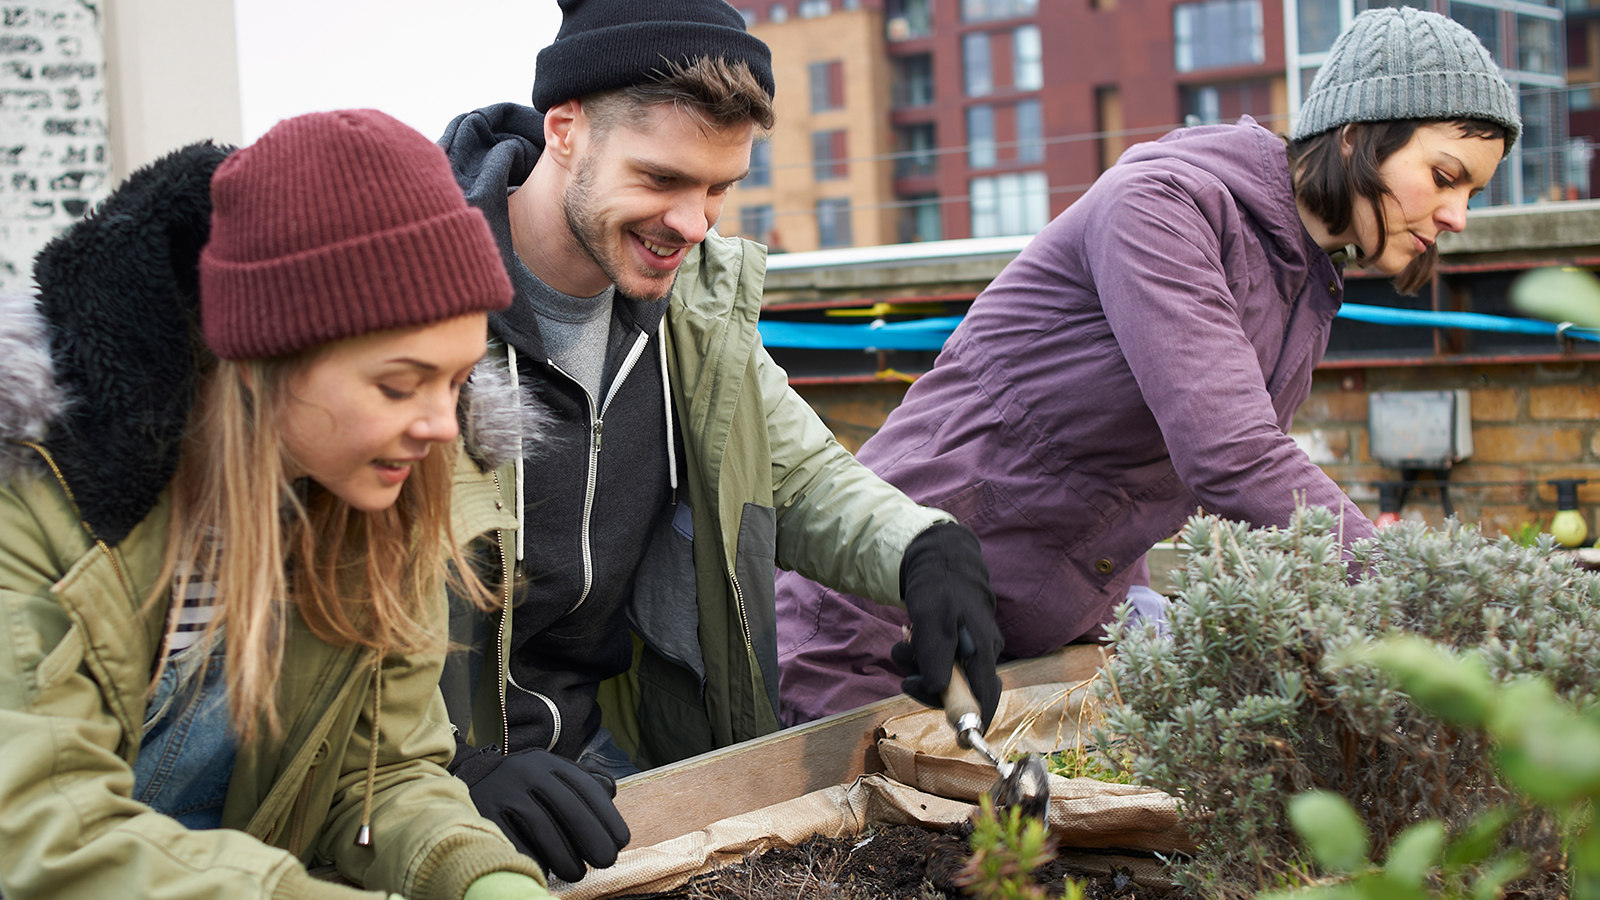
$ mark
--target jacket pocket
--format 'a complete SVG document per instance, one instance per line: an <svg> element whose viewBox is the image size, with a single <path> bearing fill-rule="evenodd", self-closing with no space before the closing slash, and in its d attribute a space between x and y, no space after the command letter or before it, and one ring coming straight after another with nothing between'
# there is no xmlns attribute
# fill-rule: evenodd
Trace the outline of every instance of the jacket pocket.
<svg viewBox="0 0 1600 900"><path fill-rule="evenodd" d="M775 590L776 509L772 507L754 503L745 503L741 517L734 568L743 599L743 610L750 640L773 714L779 709L779 673L776 634Z"/></svg>
<svg viewBox="0 0 1600 900"><path fill-rule="evenodd" d="M83 662L85 646L84 636L80 626L74 623L59 642L42 660L36 670L36 681L38 692L43 693L57 686L67 677L78 671Z"/></svg>

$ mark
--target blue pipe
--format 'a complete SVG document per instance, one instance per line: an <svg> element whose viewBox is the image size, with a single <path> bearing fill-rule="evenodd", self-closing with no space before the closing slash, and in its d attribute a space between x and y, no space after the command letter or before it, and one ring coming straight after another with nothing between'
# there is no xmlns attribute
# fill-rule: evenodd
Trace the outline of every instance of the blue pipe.
<svg viewBox="0 0 1600 900"><path fill-rule="evenodd" d="M843 324L797 322L763 319L758 323L765 346L803 349L939 351L961 320L961 316L944 316L889 323ZM1426 327L1550 336L1556 336L1560 326L1545 321L1474 313L1414 310L1346 303L1339 309L1338 317L1357 321L1403 327ZM1600 329L1569 327L1562 334L1568 337L1600 342Z"/></svg>

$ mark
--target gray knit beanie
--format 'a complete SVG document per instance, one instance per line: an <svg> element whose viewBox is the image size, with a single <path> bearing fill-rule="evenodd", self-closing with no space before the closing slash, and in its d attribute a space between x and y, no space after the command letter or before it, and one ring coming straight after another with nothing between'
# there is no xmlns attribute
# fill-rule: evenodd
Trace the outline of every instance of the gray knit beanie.
<svg viewBox="0 0 1600 900"><path fill-rule="evenodd" d="M1352 122L1416 119L1441 120L1464 118L1479 119L1503 125L1508 131L1505 148L1508 154L1521 130L1517 94L1500 74L1487 49L1466 27L1444 16L1407 7L1371 9L1358 15L1335 42L1326 61L1316 76L1290 137L1297 141Z"/></svg>

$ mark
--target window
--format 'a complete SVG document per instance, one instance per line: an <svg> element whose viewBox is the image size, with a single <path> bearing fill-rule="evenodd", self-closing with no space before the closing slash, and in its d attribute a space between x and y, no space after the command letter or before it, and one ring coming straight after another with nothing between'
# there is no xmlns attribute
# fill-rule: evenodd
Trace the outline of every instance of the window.
<svg viewBox="0 0 1600 900"><path fill-rule="evenodd" d="M1557 66L1558 52L1557 34L1558 22L1552 19L1526 15L1517 15L1518 60L1517 68L1523 71L1551 75L1561 74Z"/></svg>
<svg viewBox="0 0 1600 900"><path fill-rule="evenodd" d="M902 199L898 235L899 243L942 240L942 230L940 206L937 194L920 194L908 196Z"/></svg>
<svg viewBox="0 0 1600 900"><path fill-rule="evenodd" d="M841 61L831 61L811 63L809 67L810 101L812 112L817 112L843 108L845 104Z"/></svg>
<svg viewBox="0 0 1600 900"><path fill-rule="evenodd" d="M746 28L753 26L757 23L757 11L753 8L745 7L738 10L745 23Z"/></svg>
<svg viewBox="0 0 1600 900"><path fill-rule="evenodd" d="M831 0L800 0L797 10L798 14L801 18L816 18L828 15L831 11Z"/></svg>
<svg viewBox="0 0 1600 900"><path fill-rule="evenodd" d="M742 184L749 187L762 187L771 185L771 146L769 140L765 138L759 138L754 141L751 148L750 169Z"/></svg>
<svg viewBox="0 0 1600 900"><path fill-rule="evenodd" d="M885 24L886 36L889 41L902 41L929 35L931 31L931 8L932 0L888 0L885 13Z"/></svg>
<svg viewBox="0 0 1600 900"><path fill-rule="evenodd" d="M963 35L963 52L965 89L967 96L984 96L990 94L993 88L991 69L990 38L988 34L983 32L974 32Z"/></svg>
<svg viewBox="0 0 1600 900"><path fill-rule="evenodd" d="M966 113L967 123L968 165L972 168L984 168L993 167L997 163L994 114L994 107L987 105L969 106Z"/></svg>
<svg viewBox="0 0 1600 900"><path fill-rule="evenodd" d="M937 172L936 139L935 125L931 122L896 127L897 156L893 173L895 178L917 177L933 175Z"/></svg>
<svg viewBox="0 0 1600 900"><path fill-rule="evenodd" d="M822 198L816 202L816 213L819 241L819 246L824 248L853 246L849 198Z"/></svg>
<svg viewBox="0 0 1600 900"><path fill-rule="evenodd" d="M1299 53L1304 54L1325 52L1330 49L1340 30L1340 0L1297 0L1296 10L1297 14L1299 39Z"/></svg>
<svg viewBox="0 0 1600 900"><path fill-rule="evenodd" d="M1181 91L1181 102L1186 125L1215 124L1219 122L1234 122L1244 115L1262 117L1271 113L1271 87L1265 80L1217 85L1199 85L1185 86Z"/></svg>
<svg viewBox="0 0 1600 900"><path fill-rule="evenodd" d="M932 104L934 99L934 86L931 54L918 54L892 58L892 102L895 108L921 107Z"/></svg>
<svg viewBox="0 0 1600 900"><path fill-rule="evenodd" d="M771 243L769 238L774 226L774 215L773 208L769 203L740 207L740 235L751 240L761 243Z"/></svg>
<svg viewBox="0 0 1600 900"><path fill-rule="evenodd" d="M1587 68L1589 64L1589 51L1588 22L1581 20L1567 20L1565 46L1567 51L1569 68Z"/></svg>
<svg viewBox="0 0 1600 900"><path fill-rule="evenodd" d="M812 137L814 178L818 181L841 179L848 176L848 158L846 134L844 130L825 131L813 132Z"/></svg>
<svg viewBox="0 0 1600 900"><path fill-rule="evenodd" d="M972 22L1031 16L1037 12L1038 0L961 0L962 21Z"/></svg>
<svg viewBox="0 0 1600 900"><path fill-rule="evenodd" d="M1017 28L1013 33L1013 86L1019 90L1040 90L1043 85L1042 60L1042 45L1040 29L1035 25L1028 25Z"/></svg>
<svg viewBox="0 0 1600 900"><path fill-rule="evenodd" d="M1099 152L1099 169L1104 171L1114 164L1123 151L1125 144L1123 108L1118 85L1108 85L1095 88L1096 108L1096 131L1101 133Z"/></svg>
<svg viewBox="0 0 1600 900"><path fill-rule="evenodd" d="M782 3L775 3L770 7L769 14L770 21L774 23L781 23L786 21L788 17L788 9L786 4Z"/></svg>
<svg viewBox="0 0 1600 900"><path fill-rule="evenodd" d="M1180 73L1210 68L1256 64L1265 62L1262 10L1260 0L1204 0L1200 2L1177 4L1174 9L1175 66Z"/></svg>
<svg viewBox="0 0 1600 900"><path fill-rule="evenodd" d="M1035 163L1044 161L1042 106L1039 100L1027 100L1017 103L1015 108L1016 128L1016 159L1021 162Z"/></svg>
<svg viewBox="0 0 1600 900"><path fill-rule="evenodd" d="M1500 35L1500 15L1497 9L1459 2L1451 2L1449 16L1469 29L1489 51L1496 64L1506 68L1505 62L1502 58Z"/></svg>
<svg viewBox="0 0 1600 900"><path fill-rule="evenodd" d="M1048 182L1043 172L1029 172L977 178L970 180L971 229L973 238L1036 233L1048 223Z"/></svg>
<svg viewBox="0 0 1600 900"><path fill-rule="evenodd" d="M1544 91L1524 90L1519 99L1519 109L1523 127L1519 142L1521 150L1521 197L1515 202L1534 203L1543 200L1561 199L1562 186L1559 182L1564 167L1560 151L1565 144L1564 123L1559 106L1563 91Z"/></svg>

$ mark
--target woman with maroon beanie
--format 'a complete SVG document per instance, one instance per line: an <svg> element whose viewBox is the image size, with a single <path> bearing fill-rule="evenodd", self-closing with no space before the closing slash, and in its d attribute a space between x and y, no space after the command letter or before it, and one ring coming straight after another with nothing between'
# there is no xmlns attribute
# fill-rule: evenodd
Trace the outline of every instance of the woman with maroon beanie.
<svg viewBox="0 0 1600 900"><path fill-rule="evenodd" d="M491 401L474 369L485 349L486 313L506 307L512 293L485 219L465 203L440 149L384 113L348 110L287 119L243 151L194 144L136 173L98 209L45 249L36 262L37 297L0 300L0 671L0 891L7 899L141 896L176 898L544 898L541 871L476 812L465 786L444 771L455 745L436 689L445 653L447 564L461 572L459 590L486 606L496 602L467 566L461 548L475 536L506 524L475 465L495 462L487 447L462 447L462 428ZM461 399L472 376L472 409Z"/></svg>

